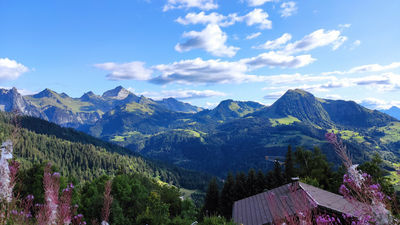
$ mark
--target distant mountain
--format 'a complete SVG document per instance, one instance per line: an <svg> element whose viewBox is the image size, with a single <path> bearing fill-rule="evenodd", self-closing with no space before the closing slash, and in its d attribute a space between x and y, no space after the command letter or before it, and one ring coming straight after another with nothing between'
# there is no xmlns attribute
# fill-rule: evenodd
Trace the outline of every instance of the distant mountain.
<svg viewBox="0 0 400 225"><path fill-rule="evenodd" d="M79 98L73 98L64 93L60 94L47 88L39 93L33 95L23 96L18 93L17 89L14 88L10 90L0 89L0 110L9 112L15 110L20 112L25 115L35 116L58 124L64 126L77 128L81 127L83 128L95 124L103 115L122 105L133 103L141 104L143 98L137 96L121 86L119 86L111 90L104 92L101 96L97 95L90 91L86 93ZM156 104L158 104L168 110L180 112L196 112L202 109L189 104L181 102L171 98L158 102L152 101Z"/></svg>
<svg viewBox="0 0 400 225"><path fill-rule="evenodd" d="M254 116L259 116L271 118L273 119L286 118L290 116L304 123L315 124L324 127L328 127L332 125L329 114L325 111L321 100L316 98L311 94L299 89L294 90L289 90L274 103L270 106L258 112L254 113Z"/></svg>
<svg viewBox="0 0 400 225"><path fill-rule="evenodd" d="M27 115L38 117L45 117L39 110L28 101L20 94L18 92L16 88L13 88L9 90L5 89L0 89L0 110L9 112L16 111L21 113Z"/></svg>
<svg viewBox="0 0 400 225"><path fill-rule="evenodd" d="M380 110L380 111L389 115L397 119L400 119L400 108L396 107L397 106L393 106L389 109L385 110Z"/></svg>
<svg viewBox="0 0 400 225"><path fill-rule="evenodd" d="M256 168L264 169L271 168L272 163L264 160L266 155L270 158L283 157L289 144L293 146L303 146L307 148L318 146L327 154L330 161L340 163L333 149L325 140L324 135L329 131L335 131L345 142L355 161L361 161L367 159L369 154L376 151L392 159L396 159L400 145L400 138L394 135L393 130L400 130L400 122L394 118L380 112L367 109L351 101L336 101L317 98L311 94L302 90L289 90L271 106L267 107L258 106L253 113L234 113L231 100L224 101L213 110L205 110L185 119L197 124L197 127L182 126L182 129L170 128L142 139L142 148L132 148L152 158L167 161L186 168L204 171L223 176L229 171L241 171ZM120 144L128 142L124 140Z"/></svg>
<svg viewBox="0 0 400 225"><path fill-rule="evenodd" d="M250 168L261 169L269 169L273 164L269 161L265 161L265 155L269 158L283 157L288 145L310 148L320 146L332 162L340 162L330 145L325 141L324 134L330 131L336 132L345 142L356 162L364 160L377 151L390 161L396 161L400 156L400 123L397 119L379 111L368 109L352 101L332 100L322 99L300 89L289 90L271 106L265 106L255 102L227 100L223 101L213 110L202 110L197 107L171 99L157 101L141 96L137 96L120 86L99 96L89 91L79 98L72 98L65 94L59 94L48 89L31 96L19 97L19 101L25 102L27 106L31 105L41 117L65 126L72 126L91 135L128 148L145 156L177 165L185 168L207 172L224 177L228 171L242 171Z"/></svg>
<svg viewBox="0 0 400 225"><path fill-rule="evenodd" d="M156 102L163 106L167 109L173 111L179 112L196 113L203 110L202 108L188 104L188 103L181 102L173 98L166 98Z"/></svg>
<svg viewBox="0 0 400 225"><path fill-rule="evenodd" d="M207 116L216 120L220 120L225 121L227 120L239 118L245 116L258 110L264 107L266 107L265 106L256 102L248 101L236 101L229 99L230 100L225 100L221 102L218 106L213 109L212 110L203 112L203 114L207 115Z"/></svg>

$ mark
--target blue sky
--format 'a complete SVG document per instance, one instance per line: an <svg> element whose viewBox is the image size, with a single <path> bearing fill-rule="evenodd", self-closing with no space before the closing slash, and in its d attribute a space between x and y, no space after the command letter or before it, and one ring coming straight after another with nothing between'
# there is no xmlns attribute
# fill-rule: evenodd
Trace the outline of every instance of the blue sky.
<svg viewBox="0 0 400 225"><path fill-rule="evenodd" d="M121 85L135 93L154 98L173 97L204 107L212 107L223 99L250 100L270 104L289 88L303 88L319 97L355 100L373 108L383 108L400 104L400 28L400 2L396 0L377 1L373 0L219 0L123 0L112 1L92 0L40 0L34 1L0 0L0 87L16 87L23 93L33 93L49 88L60 93L64 92L73 97L79 97L84 93L91 90L97 94Z"/></svg>

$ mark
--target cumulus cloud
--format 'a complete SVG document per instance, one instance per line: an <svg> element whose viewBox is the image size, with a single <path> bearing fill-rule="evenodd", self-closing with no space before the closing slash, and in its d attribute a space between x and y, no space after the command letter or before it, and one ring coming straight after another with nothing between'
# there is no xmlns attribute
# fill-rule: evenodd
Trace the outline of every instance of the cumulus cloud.
<svg viewBox="0 0 400 225"><path fill-rule="evenodd" d="M196 13L188 13L184 18L180 17L178 17L175 21L179 23L184 25L195 24L217 24L222 27L226 27L235 24L236 21L240 20L236 13L225 16L221 14L215 12L208 14L206 14L203 10L202 12Z"/></svg>
<svg viewBox="0 0 400 225"><path fill-rule="evenodd" d="M262 29L271 29L272 27L272 22L267 18L269 17L268 13L259 8L257 8L247 14L240 19L243 19L245 21L248 26L257 25L259 25L259 28Z"/></svg>
<svg viewBox="0 0 400 225"><path fill-rule="evenodd" d="M203 49L213 55L218 56L222 56L233 57L239 49L238 47L230 46L226 46L227 37L226 33L223 32L217 24L208 24L206 28L199 32L195 31L185 32L182 36L189 39L183 43L179 43L175 46L175 50L179 52L184 52L189 51L193 49Z"/></svg>
<svg viewBox="0 0 400 225"><path fill-rule="evenodd" d="M261 32L255 32L257 33L253 33L246 36L246 40L249 40L254 39L260 36L261 34Z"/></svg>
<svg viewBox="0 0 400 225"><path fill-rule="evenodd" d="M275 0L247 0L248 5L253 7L256 6L260 6L268 2L272 2Z"/></svg>
<svg viewBox="0 0 400 225"><path fill-rule="evenodd" d="M195 99L204 98L226 96L226 94L222 92L211 90L164 90L160 92L145 92L141 93L141 94L156 100L160 100L166 98L170 98L170 97L181 100Z"/></svg>
<svg viewBox="0 0 400 225"><path fill-rule="evenodd" d="M387 70L391 70L395 69L400 68L400 62L394 62L392 63L387 65L373 64L368 64L355 67L352 68L346 71L337 71L327 72L321 73L324 75L339 74L337 75L350 74L364 73L371 72L379 72Z"/></svg>
<svg viewBox="0 0 400 225"><path fill-rule="evenodd" d="M262 49L270 49L270 50L282 48L284 44L291 40L292 36L288 33L284 33L282 36L274 40L270 40L261 45L257 46L253 47L255 48Z"/></svg>
<svg viewBox="0 0 400 225"><path fill-rule="evenodd" d="M24 73L29 71L29 69L25 66L22 64L17 62L17 61L6 58L0 58L0 80L14 80L21 76Z"/></svg>
<svg viewBox="0 0 400 225"><path fill-rule="evenodd" d="M295 2L291 1L287 2L285 2L280 5L282 6L280 6L282 10L281 11L281 17L287 17L291 16L297 12L297 7Z"/></svg>
<svg viewBox="0 0 400 225"><path fill-rule="evenodd" d="M213 0L168 0L167 4L163 6L163 11L167 11L173 9L181 9L198 8L202 10L210 10L218 8L218 4Z"/></svg>
<svg viewBox="0 0 400 225"><path fill-rule="evenodd" d="M176 82L176 83L191 84L199 83L203 84L210 83L227 83L236 82L238 83L246 81L255 80L256 76L249 75L245 74L247 70L247 66L241 63L216 60L202 60L200 57L192 60L183 60L169 64L163 64L153 67L157 70L161 72L161 75L153 79L152 82L158 84L164 84Z"/></svg>
<svg viewBox="0 0 400 225"><path fill-rule="evenodd" d="M341 32L337 30L330 30L326 31L323 29L319 29L307 35L300 40L293 43L288 43L282 51L287 54L293 54L301 52L309 51L319 47L321 47L329 45L333 45L333 49L337 49L345 40L346 42L347 37L343 36L341 36Z"/></svg>
<svg viewBox="0 0 400 225"><path fill-rule="evenodd" d="M297 56L285 55L277 52L271 51L267 53L263 53L255 57L244 59L240 61L245 64L254 69L263 67L267 66L276 67L274 66L285 68L297 68L305 66L315 61L316 60L310 56L312 55L301 55Z"/></svg>
<svg viewBox="0 0 400 225"><path fill-rule="evenodd" d="M243 16L239 16L235 13L227 15L227 16L214 12L207 14L203 11L198 13L189 13L184 17L178 17L175 21L179 23L184 25L195 24L215 24L219 26L224 27L230 26L238 22L245 22L249 26L258 25L260 29L272 29L272 22L268 19L269 15L261 9L257 8Z"/></svg>
<svg viewBox="0 0 400 225"><path fill-rule="evenodd" d="M119 63L110 62L99 64L95 64L94 66L100 69L105 70L110 72L111 73L107 74L107 78L111 80L127 80L131 79L138 80L146 80L150 79L152 72L152 70L145 68L144 63L145 62L135 61L133 62L125 63L117 64Z"/></svg>

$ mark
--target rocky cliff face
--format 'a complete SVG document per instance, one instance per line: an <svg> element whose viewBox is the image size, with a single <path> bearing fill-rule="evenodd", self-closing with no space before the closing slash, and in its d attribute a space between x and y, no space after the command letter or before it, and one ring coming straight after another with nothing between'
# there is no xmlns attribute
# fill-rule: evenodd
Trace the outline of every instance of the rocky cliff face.
<svg viewBox="0 0 400 225"><path fill-rule="evenodd" d="M16 88L13 88L9 90L5 89L0 89L0 110L9 112L16 111L25 115L33 116L38 117L45 119L47 119L47 117L42 113L36 107L26 100L23 97L17 90Z"/></svg>

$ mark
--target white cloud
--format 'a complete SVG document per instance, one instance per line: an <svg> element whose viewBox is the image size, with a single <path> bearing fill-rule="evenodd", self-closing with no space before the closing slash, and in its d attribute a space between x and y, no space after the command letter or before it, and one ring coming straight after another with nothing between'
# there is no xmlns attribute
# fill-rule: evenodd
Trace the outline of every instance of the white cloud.
<svg viewBox="0 0 400 225"><path fill-rule="evenodd" d="M340 36L337 40L333 42L332 50L334 50L334 51L338 49L348 38L345 36Z"/></svg>
<svg viewBox="0 0 400 225"><path fill-rule="evenodd" d="M261 34L261 32L255 32L257 33L253 33L246 36L246 40L249 40L254 39L260 36Z"/></svg>
<svg viewBox="0 0 400 225"><path fill-rule="evenodd" d="M188 13L184 18L178 17L175 21L179 23L184 25L195 24L215 24L219 26L224 27L230 26L238 22L245 22L248 26L259 25L259 29L272 29L272 22L268 19L269 15L261 9L257 8L243 16L239 16L235 13L227 15L227 16L214 12L207 14L203 11L198 13Z"/></svg>
<svg viewBox="0 0 400 225"><path fill-rule="evenodd" d="M338 27L341 28L350 28L351 26L351 24L339 24Z"/></svg>
<svg viewBox="0 0 400 225"><path fill-rule="evenodd" d="M352 44L350 48L350 50L354 50L356 48L361 45L361 41L359 40L355 40Z"/></svg>
<svg viewBox="0 0 400 225"><path fill-rule="evenodd" d="M337 80L336 77L332 76L319 76L307 75L303 75L299 73L294 73L296 74L283 74L277 75L265 76L264 80L262 80L271 84L295 84L308 82L329 81L333 81ZM267 87L262 90L278 89L275 87Z"/></svg>
<svg viewBox="0 0 400 225"><path fill-rule="evenodd" d="M270 50L282 48L284 44L291 40L292 36L288 33L284 33L282 36L274 40L270 40L261 45L257 46L253 47L255 48L264 49L272 49Z"/></svg>
<svg viewBox="0 0 400 225"><path fill-rule="evenodd" d="M354 74L361 73L374 72L378 72L400 68L400 62L393 62L393 63L386 65L374 64L370 64L354 67L349 70L345 71L338 71L326 72L322 73L322 75L326 75L337 74L341 75L346 74Z"/></svg>
<svg viewBox="0 0 400 225"><path fill-rule="evenodd" d="M147 97L149 97L156 100L160 100L166 98L170 98L170 97L181 100L194 99L205 98L214 97L218 96L218 97L222 96L226 96L226 94L222 92L211 90L164 90L160 92L146 92L140 93L143 95Z"/></svg>
<svg viewBox="0 0 400 225"><path fill-rule="evenodd" d="M281 17L287 17L291 16L297 12L297 7L295 2L291 1L287 2L282 3L280 7L282 8L281 13Z"/></svg>
<svg viewBox="0 0 400 225"><path fill-rule="evenodd" d="M374 98L366 98L364 99L355 101L359 104L360 104L365 107L371 109L388 109L394 105L398 105L400 103L398 102L391 102L380 99Z"/></svg>
<svg viewBox="0 0 400 225"><path fill-rule="evenodd" d="M272 22L267 18L269 17L268 13L259 8L257 8L255 9L244 16L242 18L246 23L249 26L255 25L259 25L259 28L262 29L271 29L272 27Z"/></svg>
<svg viewBox="0 0 400 225"><path fill-rule="evenodd" d="M332 30L326 31L323 29L319 29L307 35L300 40L293 43L288 43L282 51L287 54L292 54L312 50L316 48L321 47L332 44L333 48L337 49L347 38L343 36L341 36L341 32L337 30Z"/></svg>
<svg viewBox="0 0 400 225"><path fill-rule="evenodd" d="M338 100L343 99L340 95L334 94L330 94L332 95L326 95L325 98L326 99Z"/></svg>
<svg viewBox="0 0 400 225"><path fill-rule="evenodd" d="M328 82L324 83L315 84L307 85L303 87L296 86L296 88L302 88L306 90L322 91L326 91L330 89L343 88L362 86L369 88L376 91L385 92L392 91L396 91L400 90L400 75L392 73L387 73L379 75L366 76L354 78L344 78L338 79L334 77L327 78ZM293 83L289 81L288 83Z"/></svg>
<svg viewBox="0 0 400 225"><path fill-rule="evenodd" d="M206 103L203 107L208 109L212 109L216 107L217 105L218 107L219 102L206 102Z"/></svg>
<svg viewBox="0 0 400 225"><path fill-rule="evenodd" d="M0 58L0 80L14 80L16 79L24 73L29 71L29 69L25 66L20 63L16 62L18 61L7 59L9 58Z"/></svg>
<svg viewBox="0 0 400 225"><path fill-rule="evenodd" d="M99 64L95 64L94 66L103 70L110 71L110 72L111 73L107 74L107 78L111 80L127 80L131 79L140 80L146 80L150 79L152 72L152 70L145 68L144 63L145 62L135 61L134 62L124 63L120 64L111 62Z"/></svg>
<svg viewBox="0 0 400 225"><path fill-rule="evenodd" d="M239 49L238 47L230 46L226 46L227 35L220 28L217 24L209 24L205 29L199 32L195 31L185 32L182 36L188 38L185 43L180 43L175 46L175 50L179 52L184 52L189 51L193 49L203 49L213 55L218 56L222 56L233 57Z"/></svg>
<svg viewBox="0 0 400 225"><path fill-rule="evenodd" d="M281 97L286 91L279 91L277 92L273 92L269 93L263 97L265 98L263 99L271 100L275 100Z"/></svg>
<svg viewBox="0 0 400 225"><path fill-rule="evenodd" d="M167 11L173 9L181 9L198 8L202 10L210 10L218 8L218 4L213 1L215 0L168 0L167 4L165 5L164 6L163 11Z"/></svg>
<svg viewBox="0 0 400 225"><path fill-rule="evenodd" d="M232 25L237 21L241 19L236 15L238 14L230 14L227 16L225 16L221 14L215 12L208 14L202 11L203 12L195 13L188 13L184 18L180 17L177 18L176 21L177 22L184 25L195 24L216 24L222 27L226 27Z"/></svg>
<svg viewBox="0 0 400 225"><path fill-rule="evenodd" d="M276 66L284 68L297 68L305 66L315 61L316 60L310 56L312 55L301 55L297 56L285 55L278 52L271 51L267 53L263 53L255 57L244 59L240 61L245 64L254 69L263 67L268 66L274 67Z"/></svg>
<svg viewBox="0 0 400 225"><path fill-rule="evenodd" d="M162 84L173 83L173 82L185 84L193 84L222 83L237 83L254 80L258 77L245 74L247 70L247 66L241 63L216 60L208 60L204 61L200 57L192 60L184 60L170 64L165 64L154 66L155 69L161 72L161 75L151 80L153 83Z"/></svg>
<svg viewBox="0 0 400 225"><path fill-rule="evenodd" d="M275 0L247 0L248 5L253 7L256 6L260 6L268 2L272 2Z"/></svg>

